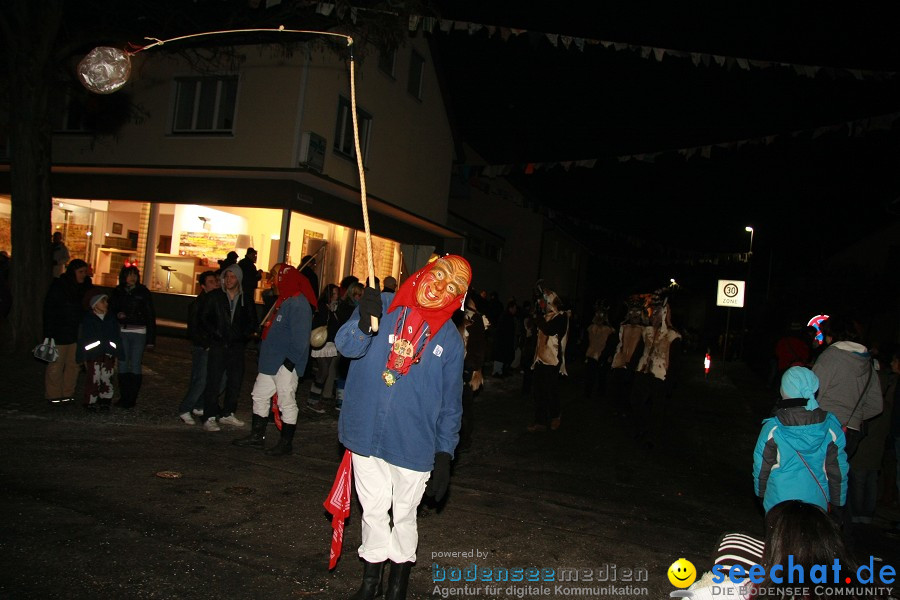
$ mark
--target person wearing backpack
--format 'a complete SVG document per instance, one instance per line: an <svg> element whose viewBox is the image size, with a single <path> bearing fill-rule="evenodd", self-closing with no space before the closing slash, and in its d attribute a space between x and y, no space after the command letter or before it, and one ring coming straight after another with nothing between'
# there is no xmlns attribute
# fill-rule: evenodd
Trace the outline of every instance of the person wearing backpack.
<svg viewBox="0 0 900 600"><path fill-rule="evenodd" d="M761 499L766 512L779 503L788 500L800 500L820 507L837 515L841 514L847 495L848 458L845 449L846 439L840 423L835 415L820 408L815 396L820 384L815 374L806 367L795 366L788 369L782 377L780 391L782 399L777 405L774 416L764 420L754 451L753 460L753 472L756 495Z"/></svg>

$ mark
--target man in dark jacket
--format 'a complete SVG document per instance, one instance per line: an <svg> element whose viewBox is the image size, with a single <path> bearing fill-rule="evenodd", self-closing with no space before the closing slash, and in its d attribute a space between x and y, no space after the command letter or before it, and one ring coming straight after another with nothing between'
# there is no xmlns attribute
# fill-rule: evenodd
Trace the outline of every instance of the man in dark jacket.
<svg viewBox="0 0 900 600"><path fill-rule="evenodd" d="M474 398L479 390L483 387L483 379L482 368L485 360L487 343L483 315L478 311L476 302L474 296L466 298L465 312L457 311L454 315L454 321L458 323L458 327L464 340L465 354L463 371L462 416L457 453L468 451L471 447L474 424Z"/></svg>
<svg viewBox="0 0 900 600"><path fill-rule="evenodd" d="M198 295L188 306L187 336L191 343L192 366L190 384L178 410L180 419L186 424L191 425L195 424L193 416L202 416L203 396L206 382L207 364L207 349L204 345L205 340L200 337L197 325L198 309L204 295L219 288L219 279L214 271L208 270L198 276L200 291Z"/></svg>
<svg viewBox="0 0 900 600"><path fill-rule="evenodd" d="M237 264L241 268L242 276L241 286L246 300L251 304L255 302L255 291L262 277L262 272L256 267L256 263L258 255L256 250L251 247L247 249L244 259L239 260Z"/></svg>
<svg viewBox="0 0 900 600"><path fill-rule="evenodd" d="M318 263L316 257L312 255L308 255L303 257L300 264L302 265L301 273L307 278L311 285L314 294L318 299L319 293L319 280L317 272Z"/></svg>
<svg viewBox="0 0 900 600"><path fill-rule="evenodd" d="M239 427L245 424L236 418L235 413L243 377L246 344L257 329L258 320L253 300L245 298L241 288L242 272L239 266L231 265L222 272L221 288L205 294L198 306L197 329L197 340L208 350L206 383L220 381L225 376L226 384L223 410L218 405L218 386L207 385L204 394L203 426L206 431L220 431L217 421Z"/></svg>

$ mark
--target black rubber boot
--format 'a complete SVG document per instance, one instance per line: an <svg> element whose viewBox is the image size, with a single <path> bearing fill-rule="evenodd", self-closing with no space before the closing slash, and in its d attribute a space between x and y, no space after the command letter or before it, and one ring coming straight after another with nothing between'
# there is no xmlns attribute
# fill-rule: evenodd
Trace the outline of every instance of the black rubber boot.
<svg viewBox="0 0 900 600"><path fill-rule="evenodd" d="M133 374L133 380L131 393L130 404L132 407L136 405L136 403L140 389L142 385L142 374Z"/></svg>
<svg viewBox="0 0 900 600"><path fill-rule="evenodd" d="M119 385L119 400L116 404L116 407L121 408L132 408L134 405L134 397L133 395L135 374L129 373L120 373L118 377Z"/></svg>
<svg viewBox="0 0 900 600"><path fill-rule="evenodd" d="M292 453L292 441L296 428L296 424L291 424L283 423L282 425L281 436L276 445L270 448L265 450L266 455L273 456L277 456L288 455Z"/></svg>
<svg viewBox="0 0 900 600"><path fill-rule="evenodd" d="M405 600L407 592L409 577L413 562L395 563L391 560L387 589L385 596L385 600Z"/></svg>
<svg viewBox="0 0 900 600"><path fill-rule="evenodd" d="M363 580L360 587L350 600L373 600L382 595L382 573L385 562L371 563L364 561L363 568Z"/></svg>
<svg viewBox="0 0 900 600"><path fill-rule="evenodd" d="M232 443L237 446L244 447L256 448L261 450L264 449L265 432L268 424L268 417L262 417L254 413L252 414L251 433L247 436L233 440Z"/></svg>

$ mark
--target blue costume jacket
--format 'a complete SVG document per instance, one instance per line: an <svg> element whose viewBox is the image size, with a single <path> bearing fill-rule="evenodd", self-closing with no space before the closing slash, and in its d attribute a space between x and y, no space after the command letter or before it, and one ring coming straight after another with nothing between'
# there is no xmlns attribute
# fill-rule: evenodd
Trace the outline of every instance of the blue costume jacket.
<svg viewBox="0 0 900 600"><path fill-rule="evenodd" d="M286 359L294 363L296 372L301 376L305 371L309 355L309 342L311 330L312 312L309 302L300 294L285 300L281 305L264 339L260 344L258 370L267 375L275 375Z"/></svg>
<svg viewBox="0 0 900 600"><path fill-rule="evenodd" d="M393 465L421 472L433 470L435 452L446 452L452 456L458 442L462 410L461 400L464 347L458 330L449 319L428 341L419 362L389 388L382 379L391 347L388 341L403 310L402 306L388 314L387 310L393 296L385 293L382 297L383 314L377 334L370 336L358 330L359 312L357 308L338 332L335 342L340 354L352 359L344 392L344 397L339 423L339 439L345 447L360 455L378 457Z"/></svg>

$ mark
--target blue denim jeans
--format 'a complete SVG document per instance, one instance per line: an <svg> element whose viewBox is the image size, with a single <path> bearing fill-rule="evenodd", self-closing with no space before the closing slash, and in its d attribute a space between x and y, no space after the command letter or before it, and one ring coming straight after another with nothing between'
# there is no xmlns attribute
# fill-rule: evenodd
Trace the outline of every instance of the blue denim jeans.
<svg viewBox="0 0 900 600"><path fill-rule="evenodd" d="M182 401L177 412L181 414L191 411L193 409L203 409L203 395L206 385L208 356L208 352L202 347L193 346L191 351L192 361L191 375L189 388ZM219 395L224 391L225 383L225 378L223 377L220 384Z"/></svg>
<svg viewBox="0 0 900 600"><path fill-rule="evenodd" d="M118 369L119 373L142 374L142 359L146 343L146 335L142 333L123 333L121 334L123 349L126 357L119 362Z"/></svg>

